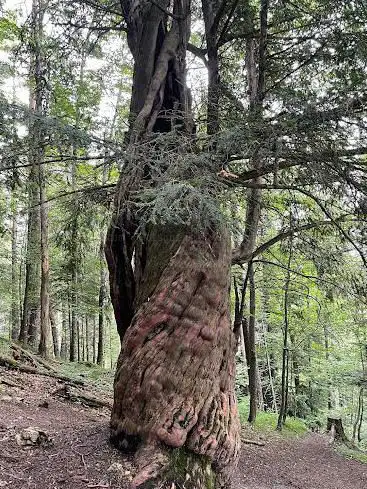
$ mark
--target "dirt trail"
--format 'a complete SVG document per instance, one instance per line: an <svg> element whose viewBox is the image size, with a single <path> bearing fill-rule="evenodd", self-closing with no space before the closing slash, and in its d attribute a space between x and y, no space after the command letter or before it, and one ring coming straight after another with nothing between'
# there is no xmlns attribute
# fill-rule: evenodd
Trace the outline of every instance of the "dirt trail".
<svg viewBox="0 0 367 489"><path fill-rule="evenodd" d="M367 489L367 465L356 461L347 459L338 454L329 444L329 438L316 434L311 434L302 439L280 440L266 443L264 447L244 445L234 480L234 488L239 489Z"/></svg>
<svg viewBox="0 0 367 489"><path fill-rule="evenodd" d="M61 400L53 394L62 384L53 379L0 369L0 378L20 385L20 387L8 386L0 383L0 488L13 489L114 489L127 487L134 471L132 461L113 449L108 442L109 409L93 409ZM328 444L328 440L320 435L311 435L301 440L280 440L268 442L263 446L244 445L240 461L234 475L233 489L367 489L367 465L342 458ZM23 448L17 445L15 437L22 429L30 426L37 427L48 432L52 439L52 446ZM113 470L117 466L122 477L118 481ZM110 392L105 394L106 399L110 396Z"/></svg>

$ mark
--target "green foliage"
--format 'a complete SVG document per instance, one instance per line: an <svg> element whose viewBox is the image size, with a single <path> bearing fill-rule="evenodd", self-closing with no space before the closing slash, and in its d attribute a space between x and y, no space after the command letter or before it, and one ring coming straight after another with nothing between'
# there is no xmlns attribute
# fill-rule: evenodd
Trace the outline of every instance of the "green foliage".
<svg viewBox="0 0 367 489"><path fill-rule="evenodd" d="M278 417L276 413L268 412L259 412L253 425L254 432L258 434L268 435L272 435L276 428ZM308 431L307 427L304 421L298 418L288 418L282 430L281 435L287 438L304 436ZM246 426L249 408L248 403L245 399L239 402L239 410L241 425Z"/></svg>
<svg viewBox="0 0 367 489"><path fill-rule="evenodd" d="M367 464L367 453L357 449L353 449L348 447L344 444L337 444L335 449L338 453L347 458L355 460L365 464Z"/></svg>

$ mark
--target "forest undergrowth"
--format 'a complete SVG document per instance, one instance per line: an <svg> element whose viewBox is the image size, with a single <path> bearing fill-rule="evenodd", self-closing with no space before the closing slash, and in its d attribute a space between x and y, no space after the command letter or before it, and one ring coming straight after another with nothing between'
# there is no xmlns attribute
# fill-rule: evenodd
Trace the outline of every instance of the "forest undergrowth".
<svg viewBox="0 0 367 489"><path fill-rule="evenodd" d="M0 487L19 489L29 488L38 489L127 488L135 470L133 460L117 451L108 443L108 433L110 410L107 405L112 402L112 372L89 364L51 362L55 377L27 373L12 368L0 367ZM366 487L367 471L362 452L358 452L359 461L351 460L355 456L350 449L334 448L330 443L330 437L320 433L310 433L302 420L289 418L281 433L275 431L276 415L272 413L259 413L255 424L251 426L246 422L247 404L242 401L239 405L242 423L242 449L239 463L233 471L233 489L288 489L292 488L313 489L320 487L327 489L361 489ZM27 440L27 428L42 435L34 444ZM93 398L106 403L97 407L88 403ZM74 394L69 397L65 395L68 391Z"/></svg>

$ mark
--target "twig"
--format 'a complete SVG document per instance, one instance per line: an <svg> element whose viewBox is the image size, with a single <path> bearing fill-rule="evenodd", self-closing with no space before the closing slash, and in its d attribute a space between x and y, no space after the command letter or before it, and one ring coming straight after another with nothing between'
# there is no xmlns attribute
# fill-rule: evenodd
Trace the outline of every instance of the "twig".
<svg viewBox="0 0 367 489"><path fill-rule="evenodd" d="M245 444L250 444L260 446L265 446L265 443L263 442L258 441L249 439L245 439L243 438L242 437L241 442Z"/></svg>

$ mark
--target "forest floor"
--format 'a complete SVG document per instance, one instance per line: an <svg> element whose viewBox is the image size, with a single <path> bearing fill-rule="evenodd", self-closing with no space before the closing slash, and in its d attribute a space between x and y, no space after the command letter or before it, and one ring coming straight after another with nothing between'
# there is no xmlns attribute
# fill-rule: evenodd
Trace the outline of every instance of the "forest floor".
<svg viewBox="0 0 367 489"><path fill-rule="evenodd" d="M0 488L13 489L65 489L110 488L114 489L127 487L134 471L132 460L123 456L108 443L109 407L94 408L86 406L83 402L76 402L60 396L64 383L52 378L10 370L0 367ZM266 435L263 446L244 444L238 466L234 474L233 489L367 489L367 465L341 457L330 445L327 437L317 434L309 434L301 438L284 439L278 435L273 437ZM76 386L77 392L109 402L111 398L110 382L94 385L88 382L88 387ZM22 430L29 427L44 433L39 446L23 446Z"/></svg>

